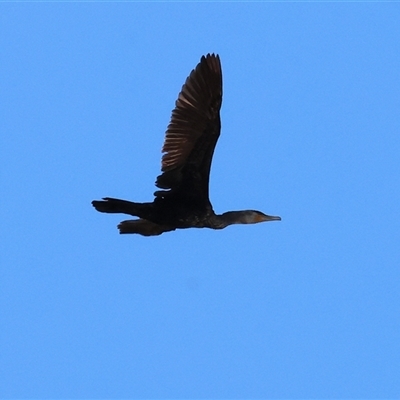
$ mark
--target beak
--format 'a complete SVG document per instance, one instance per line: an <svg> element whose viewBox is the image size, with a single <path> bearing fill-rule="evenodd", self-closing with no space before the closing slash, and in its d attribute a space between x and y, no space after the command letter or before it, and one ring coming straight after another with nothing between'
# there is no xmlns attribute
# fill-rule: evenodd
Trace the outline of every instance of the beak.
<svg viewBox="0 0 400 400"><path fill-rule="evenodd" d="M277 216L275 216L265 215L265 221L281 221L281 217Z"/></svg>

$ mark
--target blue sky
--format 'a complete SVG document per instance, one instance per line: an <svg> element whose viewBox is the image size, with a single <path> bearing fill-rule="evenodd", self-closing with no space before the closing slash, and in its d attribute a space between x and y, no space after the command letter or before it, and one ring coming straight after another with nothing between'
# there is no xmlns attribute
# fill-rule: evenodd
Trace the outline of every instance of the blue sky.
<svg viewBox="0 0 400 400"><path fill-rule="evenodd" d="M58 3L0 3L0 123L1 159L0 398L400 398L400 116L400 3L90 3ZM159 170L163 138L178 91L203 54L220 53L223 71L222 131L213 162L209 192L216 212L251 208L282 217L281 222L229 227L224 230L181 230L154 237L119 235L116 226L126 216L97 214L89 202L107 196L150 202Z"/></svg>

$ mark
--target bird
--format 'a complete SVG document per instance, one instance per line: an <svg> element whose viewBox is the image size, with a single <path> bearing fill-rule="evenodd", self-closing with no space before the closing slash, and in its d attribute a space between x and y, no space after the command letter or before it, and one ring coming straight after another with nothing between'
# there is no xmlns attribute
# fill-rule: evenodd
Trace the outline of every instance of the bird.
<svg viewBox="0 0 400 400"><path fill-rule="evenodd" d="M161 173L156 180L156 185L160 190L155 191L153 202L140 203L109 197L92 201L92 204L97 211L104 213L119 213L131 215L138 218L120 222L118 226L120 234L139 234L145 236L154 236L177 229L192 228L202 228L221 229L233 224L252 224L268 221L280 221L281 217L268 215L256 210L229 211L219 215L215 213L209 198L209 178L212 159L221 128L220 112L222 101L222 69L219 55L211 53L201 57L200 61L187 78L178 96L166 131L162 152Z"/></svg>

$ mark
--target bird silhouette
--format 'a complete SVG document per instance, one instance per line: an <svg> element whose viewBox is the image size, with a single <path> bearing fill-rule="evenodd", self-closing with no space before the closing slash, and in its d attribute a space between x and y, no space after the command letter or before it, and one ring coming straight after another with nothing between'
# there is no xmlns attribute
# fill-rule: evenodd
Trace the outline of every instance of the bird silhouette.
<svg viewBox="0 0 400 400"><path fill-rule="evenodd" d="M121 213L138 217L137 219L123 221L117 226L121 234L135 233L147 236L157 235L180 228L202 228L221 229L233 224L252 224L267 221L277 221L282 219L277 216L271 216L255 210L229 211L219 215L215 213L209 198L209 177L213 153L221 131L220 111L222 100L222 72L219 55L209 54L201 57L200 62L190 74L180 92L167 129L163 149L161 173L157 178L156 185L160 190L155 192L153 202L139 203L108 197L91 202L97 211L107 213Z"/></svg>

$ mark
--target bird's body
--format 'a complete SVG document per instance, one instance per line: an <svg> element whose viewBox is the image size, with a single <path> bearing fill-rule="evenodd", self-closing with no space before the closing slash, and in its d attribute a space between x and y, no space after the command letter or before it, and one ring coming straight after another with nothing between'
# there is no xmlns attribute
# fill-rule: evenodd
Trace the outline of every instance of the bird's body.
<svg viewBox="0 0 400 400"><path fill-rule="evenodd" d="M213 152L219 136L221 126L219 113L222 100L222 74L219 55L209 54L203 58L187 79L180 93L168 127L163 148L162 167L162 174L157 177L156 186L162 190L156 191L154 201L150 203L137 203L111 198L105 198L101 201L92 201L93 206L100 212L129 214L140 218L121 222L118 226L120 233L138 233L148 237L179 228L202 227L221 229L229 225L237 223L243 224L275 220L280 220L280 217L269 216L254 210L228 212L221 215L215 214L209 199L209 177Z"/></svg>

